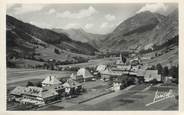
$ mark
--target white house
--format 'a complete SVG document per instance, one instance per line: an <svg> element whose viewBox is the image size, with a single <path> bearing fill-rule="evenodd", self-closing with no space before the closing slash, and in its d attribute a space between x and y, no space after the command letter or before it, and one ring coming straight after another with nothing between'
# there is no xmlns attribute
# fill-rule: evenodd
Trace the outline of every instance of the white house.
<svg viewBox="0 0 184 115"><path fill-rule="evenodd" d="M96 70L99 72L101 72L105 70L107 66L105 65L98 65Z"/></svg>
<svg viewBox="0 0 184 115"><path fill-rule="evenodd" d="M146 82L148 82L154 79L158 80L156 81L161 81L161 75L158 74L158 70L147 70L145 71L144 80Z"/></svg>

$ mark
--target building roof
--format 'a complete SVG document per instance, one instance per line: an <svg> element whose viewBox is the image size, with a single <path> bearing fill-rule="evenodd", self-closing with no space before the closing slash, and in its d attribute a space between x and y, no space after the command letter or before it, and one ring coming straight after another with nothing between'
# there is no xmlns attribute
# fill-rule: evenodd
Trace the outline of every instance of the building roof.
<svg viewBox="0 0 184 115"><path fill-rule="evenodd" d="M61 82L54 76L49 76L45 78L42 82L42 84L48 84L52 85L57 84L61 84Z"/></svg>
<svg viewBox="0 0 184 115"><path fill-rule="evenodd" d="M62 85L65 87L76 87L81 86L81 84L71 79L69 79Z"/></svg>
<svg viewBox="0 0 184 115"><path fill-rule="evenodd" d="M107 66L105 65L98 65L96 70L99 72L104 71L105 70Z"/></svg>
<svg viewBox="0 0 184 115"><path fill-rule="evenodd" d="M85 78L90 78L94 77L87 69L83 68L82 68L78 70L77 75L78 76L82 75L84 79Z"/></svg>
<svg viewBox="0 0 184 115"><path fill-rule="evenodd" d="M70 78L76 80L77 79L76 75L77 76L76 74L72 73L70 76Z"/></svg>
<svg viewBox="0 0 184 115"><path fill-rule="evenodd" d="M35 96L40 97L42 97L42 92L43 88L32 86L27 87L25 88L25 92L23 94Z"/></svg>
<svg viewBox="0 0 184 115"><path fill-rule="evenodd" d="M122 72L114 71L113 72L110 68L106 68L105 71L102 71L101 74L110 75L122 75Z"/></svg>
<svg viewBox="0 0 184 115"><path fill-rule="evenodd" d="M17 87L13 89L10 93L10 94L15 95L21 95L23 92L24 94L25 88L26 87L18 86Z"/></svg>
<svg viewBox="0 0 184 115"><path fill-rule="evenodd" d="M30 87L26 87L26 91L22 94L29 95L39 97L45 98L53 96L58 94L55 90L51 89L45 89L38 87L32 86L28 86Z"/></svg>
<svg viewBox="0 0 184 115"><path fill-rule="evenodd" d="M122 70L130 70L131 69L131 65L123 65L121 66L117 66L117 69Z"/></svg>

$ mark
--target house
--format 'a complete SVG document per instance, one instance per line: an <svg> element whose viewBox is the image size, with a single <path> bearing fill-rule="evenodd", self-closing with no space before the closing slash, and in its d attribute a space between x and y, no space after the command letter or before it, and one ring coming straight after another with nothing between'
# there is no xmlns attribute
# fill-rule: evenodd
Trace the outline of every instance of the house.
<svg viewBox="0 0 184 115"><path fill-rule="evenodd" d="M17 87L10 92L10 94L11 98L15 101L17 101L24 104L28 104L26 103L37 105L43 105L49 102L57 99L58 95L59 94L55 91L57 90L51 90L38 87L33 86L25 87L17 86L19 87Z"/></svg>
<svg viewBox="0 0 184 115"><path fill-rule="evenodd" d="M141 68L138 64L137 66L133 66L131 67L131 71L135 72L139 71L137 70Z"/></svg>
<svg viewBox="0 0 184 115"><path fill-rule="evenodd" d="M105 70L107 66L105 65L98 65L96 70L99 72L104 71Z"/></svg>
<svg viewBox="0 0 184 115"><path fill-rule="evenodd" d="M44 87L45 86L49 86L61 84L61 82L54 76L49 76L45 78L42 82L42 86Z"/></svg>
<svg viewBox="0 0 184 115"><path fill-rule="evenodd" d="M77 74L72 73L70 76L71 79L76 81L79 82L83 82L84 78L83 80L83 76L79 75L81 76L77 76Z"/></svg>
<svg viewBox="0 0 184 115"><path fill-rule="evenodd" d="M63 86L65 89L66 96L72 95L75 94L79 94L82 88L82 84L81 84L76 81L72 79L68 79L63 85Z"/></svg>
<svg viewBox="0 0 184 115"><path fill-rule="evenodd" d="M131 65L121 65L123 66L118 65L116 69L113 70L117 70L128 71L131 69Z"/></svg>
<svg viewBox="0 0 184 115"><path fill-rule="evenodd" d="M122 83L118 82L113 82L113 87L112 87L114 91L118 91L121 90Z"/></svg>
<svg viewBox="0 0 184 115"><path fill-rule="evenodd" d="M101 74L101 78L105 81L108 81L111 76L121 76L123 73L119 71L113 71L109 68L106 68L104 72L103 70L100 74Z"/></svg>
<svg viewBox="0 0 184 115"><path fill-rule="evenodd" d="M28 87L26 87L24 92L22 94L22 98L21 103L25 104L30 103L36 105L43 105L49 102L51 102L55 100L57 100L58 93L54 90L51 90L38 87L30 86Z"/></svg>
<svg viewBox="0 0 184 115"><path fill-rule="evenodd" d="M22 96L23 92L24 94L25 88L26 87L18 86L12 90L9 94L10 96L10 100L11 100L15 101L20 102L22 98Z"/></svg>
<svg viewBox="0 0 184 115"><path fill-rule="evenodd" d="M82 68L78 70L77 75L78 76L82 76L84 81L86 81L94 79L94 77L87 69L83 68Z"/></svg>
<svg viewBox="0 0 184 115"><path fill-rule="evenodd" d="M144 80L146 82L151 82L149 81L156 79L154 80L161 81L161 75L158 74L158 70L147 70L145 71Z"/></svg>

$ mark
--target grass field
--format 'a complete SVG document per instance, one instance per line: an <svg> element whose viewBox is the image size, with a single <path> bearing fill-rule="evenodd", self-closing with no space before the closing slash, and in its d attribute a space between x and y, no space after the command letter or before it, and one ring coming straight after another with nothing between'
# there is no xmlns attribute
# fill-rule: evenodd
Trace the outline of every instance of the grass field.
<svg viewBox="0 0 184 115"><path fill-rule="evenodd" d="M52 75L56 76L57 78L68 77L70 76L72 72L68 71L57 71L45 70L41 70L25 69L9 69L8 67L7 72L7 86L8 88L13 87L20 85L24 85L28 82L26 81L34 81L32 82L40 81L47 77L47 76Z"/></svg>

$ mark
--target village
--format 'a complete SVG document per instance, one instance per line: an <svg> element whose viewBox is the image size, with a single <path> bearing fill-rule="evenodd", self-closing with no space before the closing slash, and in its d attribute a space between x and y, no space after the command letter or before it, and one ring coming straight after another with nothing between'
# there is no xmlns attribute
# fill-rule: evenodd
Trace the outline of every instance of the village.
<svg viewBox="0 0 184 115"><path fill-rule="evenodd" d="M122 94L127 94L130 92L125 92L137 87L136 91L143 91L141 92L147 91L156 87L158 89L165 86L168 91L168 87L174 88L177 94L177 89L176 85L172 85L177 83L176 77L168 74L166 75L163 68L159 68L161 66L154 67L150 67L144 63L141 63L145 60L149 60L149 58L142 57L142 58L134 56L133 58L127 58L120 54L116 61L112 63L100 64L94 67L82 67L75 72L71 73L71 75L67 77L60 79L55 76L51 74L47 76L41 81L39 85L35 85L31 82L28 82L26 86L16 86L15 88L8 92L7 103L7 108L10 110L43 110L54 104L61 104L61 108L55 107L50 108L61 110L69 110L73 108L77 110L76 106L85 103L89 103L91 102L97 104L98 100L108 99L111 97L115 97L121 94L120 92L125 90ZM150 94L154 93L155 90ZM176 102L177 100L177 95L176 96ZM159 70L162 69L163 71ZM71 103L68 105L66 104Z"/></svg>

